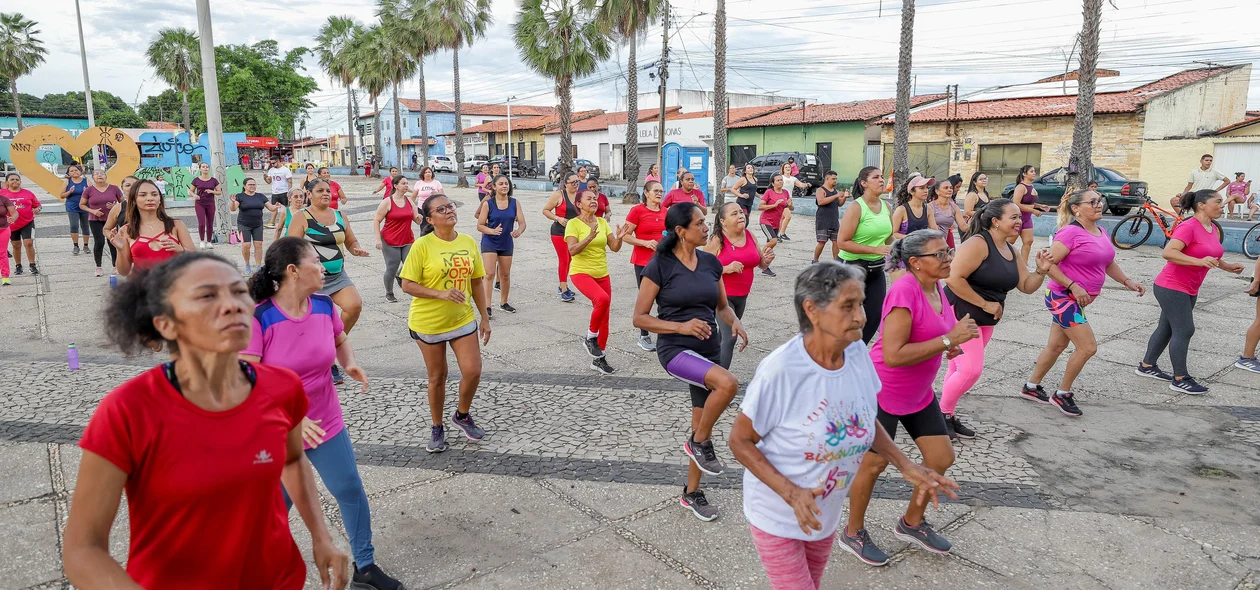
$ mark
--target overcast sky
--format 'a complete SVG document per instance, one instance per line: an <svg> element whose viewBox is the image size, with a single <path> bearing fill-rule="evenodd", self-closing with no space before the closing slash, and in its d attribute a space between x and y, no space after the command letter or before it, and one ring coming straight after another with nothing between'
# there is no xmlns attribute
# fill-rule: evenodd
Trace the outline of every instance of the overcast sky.
<svg viewBox="0 0 1260 590"><path fill-rule="evenodd" d="M834 102L894 96L901 4L895 0L728 0L728 91L770 93ZM1082 19L1079 0L920 0L916 12L913 71L918 93L939 92L948 84L958 84L963 94L996 85L1027 82L1062 71ZM1260 62L1260 42L1254 32L1260 20L1260 2L1249 0L1117 0L1104 4L1101 67L1154 76L1199 66L1194 62L1237 63ZM165 0L84 0L82 9L92 87L137 102L166 88L145 64L143 51L161 28L172 26L197 27L194 3ZM313 44L313 36L329 15L349 15L366 24L375 18L373 0L304 0L300 3L251 0L211 0L216 44L239 44L275 38L284 50ZM520 61L510 34L519 6L515 0L493 0L494 22L484 38L461 54L462 99L471 102L501 102L514 94L524 104L555 105L552 82L530 72ZM20 91L37 95L83 89L73 6L68 2L28 2L19 7L26 16L38 22L49 53L46 64L18 81ZM674 0L671 30L669 88L713 88L713 0ZM625 91L625 49L624 45L574 92L575 108L615 110L617 96ZM306 69L319 83L307 127L315 135L345 130L345 90L333 86L312 58ZM452 99L451 54L443 51L426 60L427 90L430 99ZM659 58L662 28L653 26L637 47L641 67ZM1260 72L1251 77L1249 108L1260 109ZM645 71L639 75L640 91L656 87ZM419 94L415 79L405 84L404 95L414 98Z"/></svg>

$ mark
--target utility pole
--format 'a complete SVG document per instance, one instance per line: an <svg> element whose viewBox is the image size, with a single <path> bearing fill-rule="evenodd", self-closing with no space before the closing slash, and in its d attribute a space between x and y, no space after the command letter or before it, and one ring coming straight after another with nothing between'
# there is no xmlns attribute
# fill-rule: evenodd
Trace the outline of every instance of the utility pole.
<svg viewBox="0 0 1260 590"><path fill-rule="evenodd" d="M658 151L658 172L662 177L662 184L668 186L664 177L663 154L663 149L665 134L666 110L666 93L668 73L668 60L669 52L668 48L669 34L669 4L668 0L664 4L662 21L663 25L662 40L662 53L659 68L659 114L657 147Z"/></svg>
<svg viewBox="0 0 1260 590"><path fill-rule="evenodd" d="M79 0L75 0L76 18L77 22L83 75L88 123L89 128L95 127L94 112L92 96L90 85L84 38ZM99 166L99 146L94 146L92 150L93 169ZM82 154L73 154L76 158Z"/></svg>
<svg viewBox="0 0 1260 590"><path fill-rule="evenodd" d="M213 175L225 189L226 174L225 152L217 78L209 0L197 0L196 6L202 70L202 77L209 137L210 165ZM225 243L230 230L227 192L225 191L216 198L216 231L221 243ZM190 142L194 141L190 130Z"/></svg>
<svg viewBox="0 0 1260 590"><path fill-rule="evenodd" d="M513 164L512 157L512 147L511 122L511 102L516 99L515 94L506 100L507 110L507 147L506 154L507 156L508 170L507 174L510 182L512 175Z"/></svg>

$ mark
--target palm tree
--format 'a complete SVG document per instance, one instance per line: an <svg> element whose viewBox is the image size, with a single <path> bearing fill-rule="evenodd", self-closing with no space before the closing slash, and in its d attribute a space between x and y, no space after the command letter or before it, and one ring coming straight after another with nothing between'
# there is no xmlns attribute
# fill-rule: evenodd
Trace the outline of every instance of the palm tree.
<svg viewBox="0 0 1260 590"><path fill-rule="evenodd" d="M725 0L716 0L715 23L715 39L714 54L715 58L714 107L714 122L713 147L715 163L715 168L721 174L725 175L728 152L727 145L727 114L726 107L727 103L725 79L726 59L726 13ZM724 201L725 195L719 192L716 202L720 206Z"/></svg>
<svg viewBox="0 0 1260 590"><path fill-rule="evenodd" d="M374 155L383 156L381 133L381 114L377 98L390 86L390 81L381 68L370 67L378 60L374 45L379 41L375 38L383 33L375 26L363 30L352 42L350 59L355 63L359 83L368 94L373 106L373 121Z"/></svg>
<svg viewBox="0 0 1260 590"><path fill-rule="evenodd" d="M437 45L433 31L427 22L430 15L428 0L380 0L378 4L378 13L384 18L389 14L395 26L391 26L390 33L399 37L399 41L410 53L417 65L420 109L421 161L425 165L429 164L427 109L427 99L423 63L426 57L436 51Z"/></svg>
<svg viewBox="0 0 1260 590"><path fill-rule="evenodd" d="M350 175L357 175L357 152L353 131L355 123L353 118L354 106L354 98L351 89L356 78L355 64L348 59L353 41L362 28L351 16L330 16L326 22L320 29L316 38L316 50L321 68L334 80L345 86L347 94L347 128L349 133L350 167Z"/></svg>
<svg viewBox="0 0 1260 590"><path fill-rule="evenodd" d="M611 41L598 25L591 10L581 7L576 0L524 0L517 22L514 26L514 39L523 62L540 74L554 79L560 103L560 115L561 131L559 165L560 178L564 178L572 168L572 100L571 91L574 79L593 74L599 63L611 54Z"/></svg>
<svg viewBox="0 0 1260 590"><path fill-rule="evenodd" d="M597 0L583 0L584 9L596 9L596 20L602 30L613 33L628 44L627 77L627 126L625 147L623 152L626 163L625 176L628 182L626 192L635 193L640 167L638 157L638 109L637 96L638 92L636 47L649 23L661 18L667 0L607 0L597 6Z"/></svg>
<svg viewBox="0 0 1260 590"><path fill-rule="evenodd" d="M36 23L26 18L20 13L0 13L0 76L8 79L9 91L12 97L18 131L24 129L16 81L18 77L28 74L45 61L46 52L42 40L38 38L40 31L35 29Z"/></svg>
<svg viewBox="0 0 1260 590"><path fill-rule="evenodd" d="M401 169L403 160L400 104L398 100L399 85L416 74L416 62L412 60L411 54L400 40L400 36L392 32L402 26L392 16L384 15L380 24L369 29L362 44L362 54L353 56L358 58L360 77L366 76L375 88L381 81L392 87L393 109L394 122L393 127L396 160Z"/></svg>
<svg viewBox="0 0 1260 590"><path fill-rule="evenodd" d="M462 114L462 104L460 94L459 49L470 45L477 39L483 36L492 19L490 0L430 0L427 21L437 47L451 49L453 53L453 83L455 111L456 162L459 169L458 187L465 188L469 186L464 173L463 161L464 157Z"/></svg>
<svg viewBox="0 0 1260 590"><path fill-rule="evenodd" d="M159 31L158 37L151 42L145 54L149 64L155 71L158 77L181 94L184 129L192 136L188 98L189 91L200 85L202 80L199 38L196 32L185 28L165 28Z"/></svg>
<svg viewBox="0 0 1260 590"><path fill-rule="evenodd" d="M913 0L903 0L897 82L894 130L893 175L897 191L907 181L908 171L908 152L911 82L912 49L915 5Z"/></svg>
<svg viewBox="0 0 1260 590"><path fill-rule="evenodd" d="M1065 191L1065 195L1087 184L1087 179L1092 178L1092 139L1096 76L1102 6L1102 0L1083 0L1083 28L1081 34L1081 51L1078 72L1078 96L1071 149L1068 165L1068 175Z"/></svg>

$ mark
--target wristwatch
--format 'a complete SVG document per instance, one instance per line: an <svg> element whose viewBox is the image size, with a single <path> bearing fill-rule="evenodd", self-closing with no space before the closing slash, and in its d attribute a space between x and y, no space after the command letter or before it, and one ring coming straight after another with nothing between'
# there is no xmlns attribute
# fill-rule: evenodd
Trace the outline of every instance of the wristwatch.
<svg viewBox="0 0 1260 590"><path fill-rule="evenodd" d="M948 336L941 336L941 340L943 343L946 350L949 350L952 346L952 344Z"/></svg>

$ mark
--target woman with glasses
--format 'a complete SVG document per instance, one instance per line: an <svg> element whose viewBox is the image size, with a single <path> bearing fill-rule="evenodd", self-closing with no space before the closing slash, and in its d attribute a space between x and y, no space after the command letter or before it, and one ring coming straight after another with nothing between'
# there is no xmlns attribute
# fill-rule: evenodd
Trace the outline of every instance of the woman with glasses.
<svg viewBox="0 0 1260 590"><path fill-rule="evenodd" d="M588 189L581 192L578 199L579 216L566 226L565 238L572 261L570 277L578 290L590 300L593 308L584 344L586 350L593 360L591 368L605 375L613 374L614 370L608 363L604 352L606 348L610 330L611 283L609 276L606 249L617 253L622 245L622 240L627 233L624 227L619 226L614 230L604 218L597 216L598 203L596 193Z"/></svg>
<svg viewBox="0 0 1260 590"><path fill-rule="evenodd" d="M571 173L566 177L563 185L549 197L543 208L543 215L553 221L550 230L551 241L557 257L559 286L558 291L561 302L574 302L576 295L568 287L571 258L565 236L566 227L570 220L577 217L579 212L576 203L579 192L579 176Z"/></svg>
<svg viewBox="0 0 1260 590"><path fill-rule="evenodd" d="M1065 196L1058 209L1058 228L1049 255L1052 265L1049 270L1050 283L1045 292L1045 304L1051 315L1052 324L1048 343L1039 356L1032 374L1021 390L1021 396L1039 403L1056 405L1066 416L1078 417L1082 415L1072 392L1072 385L1087 361L1097 352L1096 339L1083 310L1099 296L1106 278L1110 277L1141 296L1146 292L1142 284L1127 277L1115 260L1115 251L1107 232L1097 222L1102 218L1105 200L1098 194L1085 188ZM1070 343L1075 347L1067 362L1059 389L1051 396L1039 384Z"/></svg>
<svg viewBox="0 0 1260 590"><path fill-rule="evenodd" d="M869 351L882 387L878 394L877 421L890 438L895 438L898 424L902 425L922 454L923 465L943 476L955 457L943 415L932 387L943 358L955 358L960 352L959 345L979 337L978 327L970 317L956 318L940 284L949 275L954 252L937 229L916 230L892 245L887 264L888 270L903 269L907 272L890 286L882 308L881 337ZM882 455L867 451L850 488L849 521L840 539L844 548L869 565L881 566L887 563L888 556L874 544L865 528L865 515L877 479L890 463ZM933 553L944 554L950 552L951 544L935 532L923 517L929 496L920 483L915 489L908 507L893 529L896 537Z"/></svg>
<svg viewBox="0 0 1260 590"><path fill-rule="evenodd" d="M637 285L641 285L643 270L654 255L657 244L664 235L666 209L661 206L665 192L660 182L652 180L645 183L643 202L635 206L627 213L624 228L626 232L624 241L633 246L631 262L634 268ZM638 344L645 351L655 351L656 347L648 331L641 328Z"/></svg>

